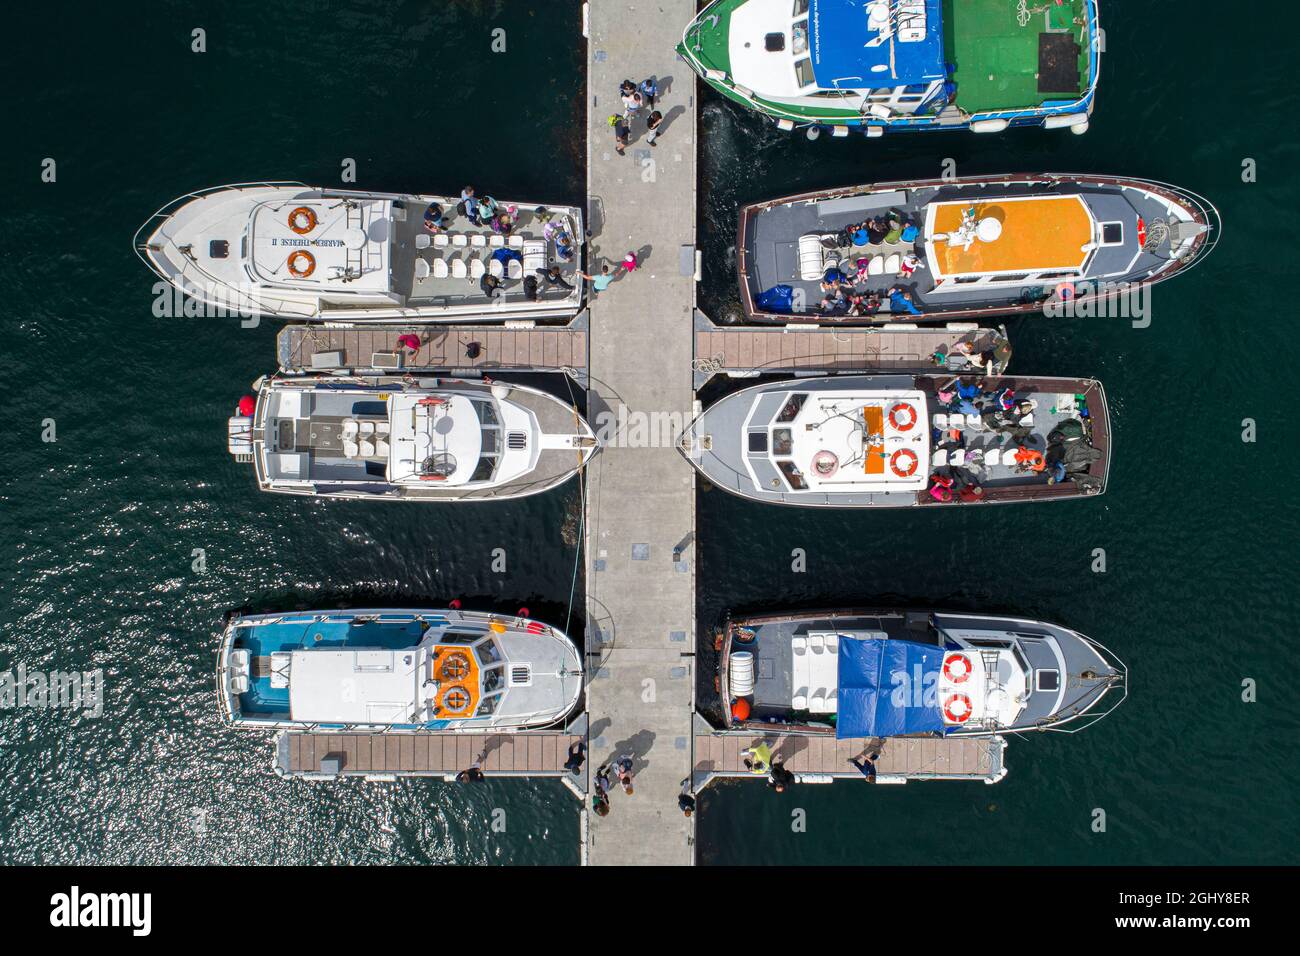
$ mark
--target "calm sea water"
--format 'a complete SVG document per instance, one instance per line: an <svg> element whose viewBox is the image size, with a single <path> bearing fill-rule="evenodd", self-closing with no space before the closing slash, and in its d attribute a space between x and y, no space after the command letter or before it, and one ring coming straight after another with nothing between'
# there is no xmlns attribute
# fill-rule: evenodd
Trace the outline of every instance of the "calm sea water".
<svg viewBox="0 0 1300 956"><path fill-rule="evenodd" d="M87 3L10 11L0 269L8 297L0 322L10 430L0 465L0 668L105 669L108 694L103 718L24 710L0 713L0 860L7 862L576 862L577 802L557 783L491 782L469 791L434 782L303 784L272 775L268 738L223 729L213 695L214 638L224 609L445 601L564 618L575 556L562 531L577 502L576 485L509 505L448 509L298 501L260 494L223 448L224 417L254 377L272 370L275 322L247 331L228 321L154 319L150 276L128 248L133 230L163 201L199 186L269 177L335 183L344 157L357 159L360 188L450 191L469 181L498 194L578 203L583 196L582 50L578 4L541 2L308 2L287 15L257 3L157 3L138 15ZM1226 239L1204 267L1155 291L1153 327L1136 331L1120 320L1024 321L1012 325L1018 371L1097 375L1107 383L1117 431L1113 489L1100 501L936 515L811 514L764 508L713 491L699 497L701 633L728 610L881 602L1014 611L1058 620L1104 640L1131 666L1133 694L1120 712L1086 734L1013 741L1004 783L806 787L782 801L757 786L727 785L705 796L698 827L704 862L1295 862L1297 720L1288 696L1297 513L1290 411L1265 384L1287 377L1296 246L1285 217L1298 207L1286 33L1225 24L1217 44L1248 58L1250 71L1225 75L1186 53L1203 38L1194 16L1172 19L1140 4L1104 8L1110 46L1094 128L1084 137L1030 131L986 140L964 135L809 143L785 137L710 96L702 97L704 308L721 320L734 310L732 233L738 203L839 183L935 174L946 156L964 173L1036 168L1127 173L1178 182L1211 197L1225 214ZM1259 680L1259 704L1240 703L1242 678ZM1107 548L1109 572L1089 573L1092 548ZM1258 419L1260 442L1243 446L1240 421ZM808 573L790 573L791 548L808 550ZM490 572L494 547L508 548L508 574ZM56 184L38 181L42 158L58 160ZM791 834L790 810L807 810L808 832ZM1094 807L1108 811L1108 833L1088 829ZM206 29L208 53L189 52L193 28ZM506 29L507 53L490 53L491 29ZM1258 160L1259 183L1241 183L1245 157ZM40 441L43 420L55 419L58 442ZM506 810L505 834L488 826L496 807ZM192 570L194 548L205 549L206 572Z"/></svg>

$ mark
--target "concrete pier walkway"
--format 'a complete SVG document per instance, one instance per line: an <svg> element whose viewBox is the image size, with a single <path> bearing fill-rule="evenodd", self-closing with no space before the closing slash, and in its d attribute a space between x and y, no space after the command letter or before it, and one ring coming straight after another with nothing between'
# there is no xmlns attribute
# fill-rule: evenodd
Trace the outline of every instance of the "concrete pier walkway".
<svg viewBox="0 0 1300 956"><path fill-rule="evenodd" d="M694 76L672 50L695 11L694 0L661 0L657 3L591 0L588 23L588 182L591 235L587 271L596 275L605 262L613 269L633 250L642 264L590 299L588 412L597 430L603 413L628 424L608 433L606 445L588 467L586 518L590 751L586 772L629 752L634 758L635 794L613 793L609 816L600 817L585 807L587 863L688 865L693 862L693 823L677 810L677 792L692 772L695 575L693 472L674 447L672 427L689 422L692 398L696 160L696 108ZM609 115L624 112L618 89L624 78L637 83L653 75L661 91L655 106L666 117L656 146L645 143L647 108L633 119L626 155L618 155Z"/></svg>

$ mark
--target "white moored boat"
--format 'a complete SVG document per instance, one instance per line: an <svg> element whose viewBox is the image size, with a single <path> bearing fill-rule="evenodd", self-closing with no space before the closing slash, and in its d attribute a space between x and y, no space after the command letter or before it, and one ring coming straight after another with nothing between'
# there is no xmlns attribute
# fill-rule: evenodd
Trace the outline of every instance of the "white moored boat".
<svg viewBox="0 0 1300 956"><path fill-rule="evenodd" d="M573 406L533 387L496 382L377 376L264 379L256 396L245 396L228 422L228 450L238 460L252 464L262 491L341 498L420 501L506 500L550 490L580 471L597 446L594 433Z"/></svg>
<svg viewBox="0 0 1300 956"><path fill-rule="evenodd" d="M563 632L533 619L451 609L370 609L231 616L223 632L218 661L218 694L224 717L235 725L256 728L301 728L321 731L363 729L391 731L497 732L543 727L558 723L574 710L581 692L583 671L577 649Z"/></svg>
<svg viewBox="0 0 1300 956"><path fill-rule="evenodd" d="M423 322L572 317L581 305L583 283L577 281L584 231L581 210L571 207L493 201L498 213L493 224L457 211L457 198L324 189L293 183L260 183L217 187L180 197L159 210L136 232L136 252L154 272L177 289L221 313L258 314L298 321L381 321ZM564 284L541 281L536 271L557 267ZM431 231L425 222L435 209L442 225ZM500 284L489 293L492 277Z"/></svg>

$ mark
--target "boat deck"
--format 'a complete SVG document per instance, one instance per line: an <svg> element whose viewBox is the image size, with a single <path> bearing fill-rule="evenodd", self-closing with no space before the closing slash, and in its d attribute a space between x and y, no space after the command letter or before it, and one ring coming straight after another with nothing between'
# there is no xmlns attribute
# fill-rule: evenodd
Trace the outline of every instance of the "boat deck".
<svg viewBox="0 0 1300 956"><path fill-rule="evenodd" d="M539 308L548 304L577 311L583 287L577 276L579 252L564 259L557 254L555 235L561 231L573 238L577 249L582 239L580 217L555 206L544 223L532 207L518 206L516 226L510 236L496 234L489 225L477 225L458 213L453 199L439 199L446 226L441 234L430 236L423 224L424 209L412 205L402 211L406 218L395 222L391 266L394 292L405 297L409 306L478 307L490 314L495 307L524 305L524 278L550 266L557 266L569 288L538 281ZM479 284L484 274L495 274L503 284L490 300ZM549 239L544 231L549 227L552 234ZM502 211L511 204L500 203Z"/></svg>
<svg viewBox="0 0 1300 956"><path fill-rule="evenodd" d="M580 381L585 381L588 344L587 322L585 312L565 326L517 327L457 325L453 326L375 327L340 328L305 325L286 325L276 337L279 368L291 374L359 369L404 370L408 371L439 370L460 374L498 370L524 371L541 370L567 370ZM414 333L422 344L415 356L397 344L398 336ZM478 354L472 358L466 353L471 343L478 343Z"/></svg>
<svg viewBox="0 0 1300 956"><path fill-rule="evenodd" d="M1049 100L1076 99L1087 90L1089 79L1089 50L1084 0L1068 0L1064 3L1031 4L1027 16L1020 14L1016 4L1005 0L944 0L945 48L956 69L957 105L967 113L1031 108Z"/></svg>
<svg viewBox="0 0 1300 956"><path fill-rule="evenodd" d="M862 774L850 761L878 751L876 763L876 783L896 783L926 779L981 780L989 785L1002 779L1007 772L1004 760L1005 740L999 736L955 738L921 737L863 738L836 739L833 735L757 735L749 732L717 732L695 735L694 779L697 790L722 777L766 779L745 769L741 752L764 741L772 751L774 760L783 762L787 769L811 783L807 778L862 779Z"/></svg>
<svg viewBox="0 0 1300 956"><path fill-rule="evenodd" d="M960 343L970 343L978 354L990 349L1000 355L997 371L1004 372L1010 357L1010 346L1004 331L961 325L901 328L894 326L859 328L779 328L746 326L728 327L716 326L697 310L695 326L695 387L697 391L716 374L740 375L810 371L932 371L939 367L955 372L978 374L966 358L954 352ZM939 352L946 356L945 364L937 367L935 357Z"/></svg>
<svg viewBox="0 0 1300 956"><path fill-rule="evenodd" d="M584 736L568 733L529 731L509 734L387 733L351 734L311 732L283 732L276 738L275 770L283 776L329 779L338 776L396 775L446 777L468 768L479 754L487 753L481 767L487 776L563 776L569 747ZM328 761L338 761L336 772L329 766Z"/></svg>

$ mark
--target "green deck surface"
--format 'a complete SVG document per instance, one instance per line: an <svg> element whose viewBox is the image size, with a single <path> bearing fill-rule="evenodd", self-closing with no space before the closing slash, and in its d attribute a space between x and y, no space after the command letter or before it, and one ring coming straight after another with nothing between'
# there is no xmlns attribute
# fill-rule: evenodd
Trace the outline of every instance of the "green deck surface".
<svg viewBox="0 0 1300 956"><path fill-rule="evenodd" d="M1079 95L1087 88L1088 56L1085 27L1075 25L1075 18L1084 18L1083 0L1073 0L1058 6L1054 0L1028 0L1029 20L1025 26L1019 25L1018 0L944 0L945 45L949 61L954 64L958 106L969 113L1033 107L1048 99ZM1070 31L1080 46L1079 84L1064 90L1040 92L1038 86L1038 36L1049 29Z"/></svg>

